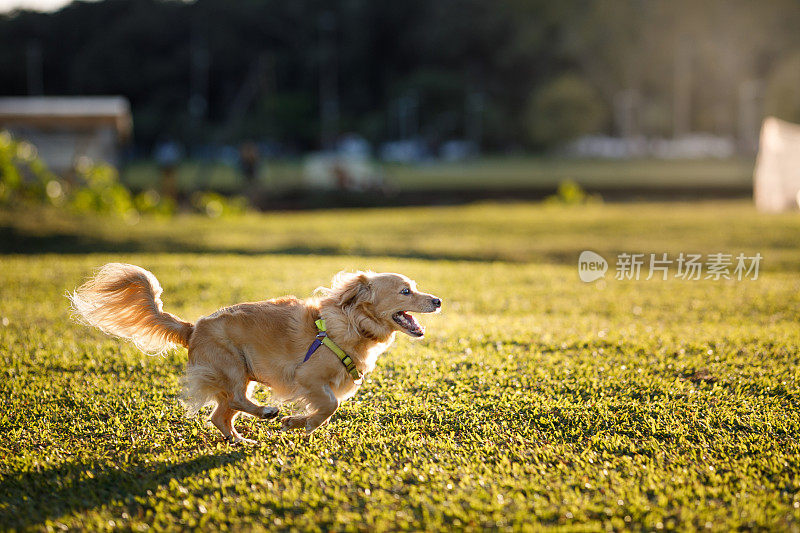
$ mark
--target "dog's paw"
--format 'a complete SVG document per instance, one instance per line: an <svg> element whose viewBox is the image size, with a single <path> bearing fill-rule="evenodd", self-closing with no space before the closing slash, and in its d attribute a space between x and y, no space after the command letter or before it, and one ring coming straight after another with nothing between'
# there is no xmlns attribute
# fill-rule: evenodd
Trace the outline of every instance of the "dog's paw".
<svg viewBox="0 0 800 533"><path fill-rule="evenodd" d="M231 435L224 438L225 442L231 445L248 444L256 444L256 441L249 439L247 439L239 435L233 436L235 435Z"/></svg>
<svg viewBox="0 0 800 533"><path fill-rule="evenodd" d="M305 427L307 421L307 417L303 416L287 416L281 419L281 430L286 431L294 429L299 429Z"/></svg>
<svg viewBox="0 0 800 533"><path fill-rule="evenodd" d="M280 411L278 407L272 406L264 406L261 408L261 412L259 416L262 419L272 419L278 416Z"/></svg>

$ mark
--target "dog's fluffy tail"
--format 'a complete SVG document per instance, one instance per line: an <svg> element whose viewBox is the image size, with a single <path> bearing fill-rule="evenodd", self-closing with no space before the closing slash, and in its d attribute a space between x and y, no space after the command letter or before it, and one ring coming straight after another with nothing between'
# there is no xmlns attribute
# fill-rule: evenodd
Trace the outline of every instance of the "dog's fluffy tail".
<svg viewBox="0 0 800 533"><path fill-rule="evenodd" d="M152 273L136 265L117 263L109 263L100 268L96 275L73 292L67 295L78 318L90 325L98 328L106 333L131 340L141 350L150 354L163 353L175 344L187 347L194 328L193 324L186 322L171 314L163 311L160 296L162 289L158 281Z"/></svg>

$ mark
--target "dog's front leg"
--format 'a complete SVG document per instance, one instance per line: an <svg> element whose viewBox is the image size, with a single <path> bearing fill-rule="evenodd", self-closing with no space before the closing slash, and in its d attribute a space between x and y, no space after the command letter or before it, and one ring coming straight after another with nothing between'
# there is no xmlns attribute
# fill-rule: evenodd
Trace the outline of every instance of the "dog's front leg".
<svg viewBox="0 0 800 533"><path fill-rule="evenodd" d="M282 429L285 430L302 428L305 425L306 435L311 433L320 426L326 423L338 408L339 402L328 385L324 385L321 387L309 390L304 396L308 405L308 415L299 415L284 417L282 420Z"/></svg>
<svg viewBox="0 0 800 533"><path fill-rule="evenodd" d="M281 423L281 430L286 431L305 427L308 417L304 415L293 415L291 416L287 416L282 418Z"/></svg>
<svg viewBox="0 0 800 533"><path fill-rule="evenodd" d="M322 425L326 423L339 407L339 401L333 393L330 387L326 384L319 388L311 391L307 396L311 413L308 417L305 426L306 434L309 434Z"/></svg>

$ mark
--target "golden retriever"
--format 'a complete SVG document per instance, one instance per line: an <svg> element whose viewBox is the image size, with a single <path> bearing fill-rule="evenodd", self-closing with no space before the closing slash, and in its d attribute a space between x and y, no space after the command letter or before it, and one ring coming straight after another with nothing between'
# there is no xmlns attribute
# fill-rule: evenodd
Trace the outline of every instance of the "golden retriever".
<svg viewBox="0 0 800 533"><path fill-rule="evenodd" d="M362 272L336 274L330 288L320 288L313 298L302 300L291 296L259 302L238 304L218 310L192 324L162 310L161 287L152 272L131 264L111 263L101 267L95 276L68 296L78 317L107 333L131 340L144 352L160 353L178 344L188 348L188 361L184 384L184 401L190 413L195 414L206 404L216 404L210 420L230 442L244 441L232 424L239 412L266 419L277 417L278 407L257 405L249 397L252 386L257 382L266 385L277 400L298 402L304 409L301 414L282 418L282 429L304 428L307 434L328 422L340 403L353 395L360 385L333 350L323 344L303 362L319 331L314 321L323 318L330 339L353 360L358 374L365 375L373 371L377 357L389 347L398 332L421 338L425 331L409 312L431 313L440 311L442 301L437 297L417 291L415 283L401 274Z"/></svg>

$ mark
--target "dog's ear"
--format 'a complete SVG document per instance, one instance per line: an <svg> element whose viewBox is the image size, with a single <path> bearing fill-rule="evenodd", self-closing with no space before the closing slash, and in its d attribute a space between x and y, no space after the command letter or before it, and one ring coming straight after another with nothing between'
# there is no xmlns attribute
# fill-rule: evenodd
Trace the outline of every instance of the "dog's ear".
<svg viewBox="0 0 800 533"><path fill-rule="evenodd" d="M360 304L371 302L373 295L369 277L365 272L357 272L353 274L349 273L340 273L334 279L333 286L337 299L337 304L342 308L347 308L356 306Z"/></svg>

